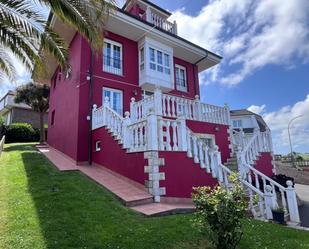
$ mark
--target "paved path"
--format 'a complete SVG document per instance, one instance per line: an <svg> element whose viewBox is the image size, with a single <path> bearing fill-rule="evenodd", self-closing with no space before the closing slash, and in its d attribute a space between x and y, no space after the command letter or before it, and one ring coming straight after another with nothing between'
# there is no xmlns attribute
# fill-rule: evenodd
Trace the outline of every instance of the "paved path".
<svg viewBox="0 0 309 249"><path fill-rule="evenodd" d="M126 206L130 207L134 210L148 216L157 216L175 213L193 212L191 211L194 210L194 204L182 202L166 203L153 203L153 196L146 191L143 185L133 181L114 172L102 166L94 165L91 166L87 165L77 166L74 161L55 149L47 146L37 146L37 149L51 162L61 171L72 171L76 170L81 172L108 190L121 200Z"/></svg>
<svg viewBox="0 0 309 249"><path fill-rule="evenodd" d="M302 226L307 227L309 227L309 185L296 184L295 187L296 187L296 191L299 197L303 202L303 205L299 207L299 209Z"/></svg>

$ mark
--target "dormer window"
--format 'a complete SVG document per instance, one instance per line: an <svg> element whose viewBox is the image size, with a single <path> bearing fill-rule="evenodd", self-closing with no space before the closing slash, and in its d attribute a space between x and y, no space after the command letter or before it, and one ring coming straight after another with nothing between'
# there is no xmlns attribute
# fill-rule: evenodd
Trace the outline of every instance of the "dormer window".
<svg viewBox="0 0 309 249"><path fill-rule="evenodd" d="M108 72L113 74L122 75L122 45L119 43L106 39L104 40L103 59L103 71Z"/></svg>

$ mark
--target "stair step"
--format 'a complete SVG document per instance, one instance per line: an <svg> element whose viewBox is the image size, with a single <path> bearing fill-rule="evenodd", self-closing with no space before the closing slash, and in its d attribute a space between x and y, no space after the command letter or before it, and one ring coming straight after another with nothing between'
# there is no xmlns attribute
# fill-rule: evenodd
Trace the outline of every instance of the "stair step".
<svg viewBox="0 0 309 249"><path fill-rule="evenodd" d="M154 199L153 201L153 197L148 197L150 198L135 199L137 200L127 201L125 202L125 206L130 207L134 207L148 204L153 203Z"/></svg>

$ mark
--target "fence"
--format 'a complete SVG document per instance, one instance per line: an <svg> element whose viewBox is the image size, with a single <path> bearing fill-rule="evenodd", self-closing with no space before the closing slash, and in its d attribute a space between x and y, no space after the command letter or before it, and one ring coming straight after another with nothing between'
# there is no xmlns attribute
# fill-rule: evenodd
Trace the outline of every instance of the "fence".
<svg viewBox="0 0 309 249"><path fill-rule="evenodd" d="M2 153L4 146L5 140L5 136L3 136L0 142L0 158Z"/></svg>

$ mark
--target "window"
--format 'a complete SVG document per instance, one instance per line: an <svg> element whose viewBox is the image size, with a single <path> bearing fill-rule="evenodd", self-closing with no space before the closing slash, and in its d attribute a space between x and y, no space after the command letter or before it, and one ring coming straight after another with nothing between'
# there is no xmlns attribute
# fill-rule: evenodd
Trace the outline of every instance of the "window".
<svg viewBox="0 0 309 249"><path fill-rule="evenodd" d="M144 47L140 49L140 69L141 71L144 70L144 59L145 61Z"/></svg>
<svg viewBox="0 0 309 249"><path fill-rule="evenodd" d="M186 72L186 68L182 66L176 64L175 69L176 74L175 72L176 80L175 78L176 84L176 89L180 91L187 91L187 83Z"/></svg>
<svg viewBox="0 0 309 249"><path fill-rule="evenodd" d="M104 43L103 56L103 71L115 74L122 75L122 45L119 43L105 39Z"/></svg>
<svg viewBox="0 0 309 249"><path fill-rule="evenodd" d="M122 91L110 88L103 88L103 103L105 103L105 100L108 99L109 105L109 107L113 109L115 111L122 116L123 114L123 95Z"/></svg>
<svg viewBox="0 0 309 249"><path fill-rule="evenodd" d="M51 120L51 125L54 125L55 117L55 110L52 111Z"/></svg>
<svg viewBox="0 0 309 249"><path fill-rule="evenodd" d="M95 143L95 150L96 152L101 151L101 141L99 140L98 139Z"/></svg>
<svg viewBox="0 0 309 249"><path fill-rule="evenodd" d="M242 120L233 120L233 127L236 128L242 128Z"/></svg>
<svg viewBox="0 0 309 249"><path fill-rule="evenodd" d="M149 58L150 62L149 67L153 70L161 73L170 74L171 70L170 69L170 55L162 52L163 51L158 50L154 50L156 49L150 47L149 50Z"/></svg>

